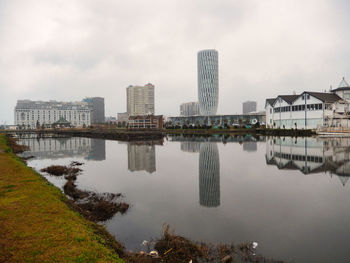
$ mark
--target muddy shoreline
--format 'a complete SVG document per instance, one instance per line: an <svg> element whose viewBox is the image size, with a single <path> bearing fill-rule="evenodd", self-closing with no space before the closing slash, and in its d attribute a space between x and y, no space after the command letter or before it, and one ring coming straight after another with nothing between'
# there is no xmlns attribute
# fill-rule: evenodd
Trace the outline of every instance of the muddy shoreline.
<svg viewBox="0 0 350 263"><path fill-rule="evenodd" d="M232 135L241 135L250 134L266 136L275 136L279 137L281 136L302 137L315 136L316 132L313 130L280 129L253 128L245 129L241 128L233 129L173 129L151 130L131 130L110 128L108 129L93 129L87 128L85 129L68 129L46 130L26 130L8 131L5 133L13 134L17 134L22 136L26 134L35 134L39 137L55 136L78 137L96 138L123 141L161 141L168 135L178 134L195 135L201 135L208 136L217 134Z"/></svg>

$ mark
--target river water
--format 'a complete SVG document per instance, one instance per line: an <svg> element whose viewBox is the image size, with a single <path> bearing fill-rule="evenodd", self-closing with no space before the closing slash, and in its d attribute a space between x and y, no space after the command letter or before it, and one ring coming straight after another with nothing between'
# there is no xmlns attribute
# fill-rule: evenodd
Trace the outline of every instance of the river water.
<svg viewBox="0 0 350 263"><path fill-rule="evenodd" d="M322 138L260 137L245 136L227 137L188 137L176 136L153 142L123 142L86 138L55 138L37 139L33 137L20 139L21 143L30 146L31 150L25 154L36 156L27 163L37 170L53 164L67 165L72 161L84 162L83 171L76 181L78 188L102 192L123 193L125 201L132 205L125 215L116 214L111 220L104 223L109 231L129 249L137 250L142 249L141 243L145 240L156 239L161 235L162 226L169 223L176 233L197 241L220 243L258 242L258 253L268 257L294 262L349 262L350 222L350 138L338 138L326 139ZM55 177L45 176L48 180L57 186L62 187L66 180Z"/></svg>

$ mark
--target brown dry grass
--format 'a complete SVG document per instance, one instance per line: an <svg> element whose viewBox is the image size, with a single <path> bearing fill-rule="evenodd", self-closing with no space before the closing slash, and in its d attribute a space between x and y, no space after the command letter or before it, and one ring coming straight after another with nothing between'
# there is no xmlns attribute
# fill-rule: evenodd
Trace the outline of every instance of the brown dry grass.
<svg viewBox="0 0 350 263"><path fill-rule="evenodd" d="M123 262L111 247L117 248L116 242L100 227L88 221L77 213L68 208L65 202L66 198L57 188L49 184L44 178L28 167L10 151L6 144L5 136L0 135L0 172L0 262Z"/></svg>

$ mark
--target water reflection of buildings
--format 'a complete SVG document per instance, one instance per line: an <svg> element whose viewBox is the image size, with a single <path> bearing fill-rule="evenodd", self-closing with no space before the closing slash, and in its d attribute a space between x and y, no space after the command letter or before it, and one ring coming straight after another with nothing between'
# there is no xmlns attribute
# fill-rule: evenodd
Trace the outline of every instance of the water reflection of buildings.
<svg viewBox="0 0 350 263"><path fill-rule="evenodd" d="M204 137L205 136L180 136L169 136L168 140L180 142L181 150L187 152L199 152L199 201L200 205L208 207L215 207L220 206L220 163L217 142L228 143L238 143L243 146L243 150L249 152L257 151L257 141L265 141L265 137L246 135L237 135L233 136L229 135Z"/></svg>
<svg viewBox="0 0 350 263"><path fill-rule="evenodd" d="M61 138L20 138L20 143L29 146L30 150L24 154L27 156L34 156L39 159L43 158L46 159L48 158L53 159L71 157L84 157L85 159L96 160L105 160L106 156L105 151L105 140L99 139L85 138L75 137L71 138L67 137Z"/></svg>
<svg viewBox="0 0 350 263"><path fill-rule="evenodd" d="M319 173L321 172L328 173L330 176L337 175L344 187L350 176L350 138L313 138L309 137L305 138L293 138L287 137L285 138L268 138L266 142L266 160L267 164L276 166L280 169L299 170L305 174Z"/></svg>
<svg viewBox="0 0 350 263"><path fill-rule="evenodd" d="M156 156L155 145L163 145L163 139L158 140L143 141L123 142L118 142L127 144L128 154L128 169L133 172L134 171L146 171L152 173L156 171Z"/></svg>
<svg viewBox="0 0 350 263"><path fill-rule="evenodd" d="M257 151L257 142L255 141L244 141L243 144L243 150L249 152L253 152Z"/></svg>
<svg viewBox="0 0 350 263"><path fill-rule="evenodd" d="M199 195L200 205L208 207L215 207L220 206L220 165L218 148L216 143L205 142L200 143L199 168Z"/></svg>
<svg viewBox="0 0 350 263"><path fill-rule="evenodd" d="M192 141L182 141L180 144L181 150L185 152L187 152L198 153L200 150L200 142Z"/></svg>
<svg viewBox="0 0 350 263"><path fill-rule="evenodd" d="M133 172L134 171L140 171L144 170L150 173L156 172L155 145L140 144L142 145L136 144L128 143L128 169Z"/></svg>

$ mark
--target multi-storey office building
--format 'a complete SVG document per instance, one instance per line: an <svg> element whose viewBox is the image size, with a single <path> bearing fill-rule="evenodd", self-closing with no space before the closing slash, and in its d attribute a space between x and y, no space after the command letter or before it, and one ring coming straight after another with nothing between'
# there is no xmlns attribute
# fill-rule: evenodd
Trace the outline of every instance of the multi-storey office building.
<svg viewBox="0 0 350 263"><path fill-rule="evenodd" d="M252 112L256 112L257 110L257 102L255 101L245 101L247 102L243 102L243 114L247 114Z"/></svg>
<svg viewBox="0 0 350 263"><path fill-rule="evenodd" d="M189 103L184 103L180 105L180 116L192 116L199 115L199 103L197 102L187 102Z"/></svg>
<svg viewBox="0 0 350 263"><path fill-rule="evenodd" d="M87 98L83 99L83 101L88 103L92 111L91 118L91 123L93 124L104 123L105 121L105 109L104 98L100 97L89 97L91 98Z"/></svg>
<svg viewBox="0 0 350 263"><path fill-rule="evenodd" d="M147 115L154 114L155 110L154 99L154 85L153 85L149 83L144 86L130 86L126 88L127 94L127 112L129 116L143 115Z"/></svg>
<svg viewBox="0 0 350 263"><path fill-rule="evenodd" d="M219 88L218 73L218 53L215 49L205 50L199 51L197 57L198 79L198 93L200 114L206 116L215 115L217 111L218 103Z"/></svg>
<svg viewBox="0 0 350 263"><path fill-rule="evenodd" d="M91 125L91 110L87 102L62 102L52 101L46 102L42 101L18 100L14 112L14 124L23 129L33 129L39 127L52 127L55 123L64 122L69 122L70 126L77 127L87 126Z"/></svg>

